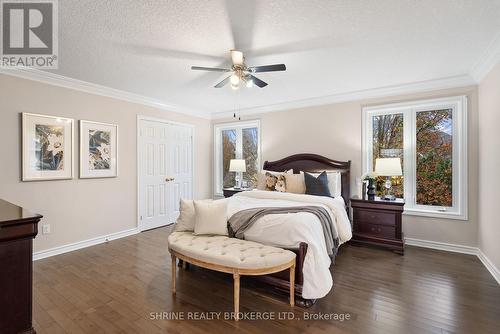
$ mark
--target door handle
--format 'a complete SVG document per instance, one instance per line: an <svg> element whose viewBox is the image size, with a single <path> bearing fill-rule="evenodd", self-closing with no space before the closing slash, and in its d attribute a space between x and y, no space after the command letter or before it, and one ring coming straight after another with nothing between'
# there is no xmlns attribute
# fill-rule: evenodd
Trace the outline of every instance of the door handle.
<svg viewBox="0 0 500 334"><path fill-rule="evenodd" d="M173 181L176 179L172 177L170 177L172 178L168 177L164 180L167 182Z"/></svg>

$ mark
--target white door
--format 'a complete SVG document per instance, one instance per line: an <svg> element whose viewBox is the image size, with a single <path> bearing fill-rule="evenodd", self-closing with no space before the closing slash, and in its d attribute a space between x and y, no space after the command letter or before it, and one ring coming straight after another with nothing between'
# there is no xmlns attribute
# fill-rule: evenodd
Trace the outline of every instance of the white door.
<svg viewBox="0 0 500 334"><path fill-rule="evenodd" d="M192 127L149 120L139 120L139 137L138 146L139 162L139 206L140 230L146 230L174 223L179 213L179 202L180 198L192 199Z"/></svg>
<svg viewBox="0 0 500 334"><path fill-rule="evenodd" d="M170 162L168 170L172 180L168 183L169 189L170 199L169 203L170 219L173 223L179 215L179 204L181 198L188 199L192 199L192 182L193 178L192 153L192 128L175 124L169 126L170 140Z"/></svg>

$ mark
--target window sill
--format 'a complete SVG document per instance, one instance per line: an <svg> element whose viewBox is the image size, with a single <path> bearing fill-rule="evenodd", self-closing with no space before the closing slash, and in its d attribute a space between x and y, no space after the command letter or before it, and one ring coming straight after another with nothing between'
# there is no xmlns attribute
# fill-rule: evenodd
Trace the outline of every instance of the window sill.
<svg viewBox="0 0 500 334"><path fill-rule="evenodd" d="M448 219L466 221L468 220L467 214L463 214L451 212L440 212L428 210L414 209L406 209L406 207L402 215L415 216L429 217L433 218Z"/></svg>

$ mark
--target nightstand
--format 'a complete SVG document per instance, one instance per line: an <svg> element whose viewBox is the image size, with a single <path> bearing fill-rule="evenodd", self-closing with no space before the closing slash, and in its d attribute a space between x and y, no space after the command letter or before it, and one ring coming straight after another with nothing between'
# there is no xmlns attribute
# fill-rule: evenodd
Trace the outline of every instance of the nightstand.
<svg viewBox="0 0 500 334"><path fill-rule="evenodd" d="M404 254L404 243L402 229L402 215L404 208L404 199L397 199L393 201L382 200L377 198L374 200L350 199L350 205L352 209L353 225L353 236L350 242L355 245L370 245L382 247L390 249L399 254Z"/></svg>
<svg viewBox="0 0 500 334"><path fill-rule="evenodd" d="M232 196L237 193L244 191L248 191L252 189L246 188L239 188L237 189L232 187L230 188L224 188L223 190L223 194L225 198L231 197Z"/></svg>

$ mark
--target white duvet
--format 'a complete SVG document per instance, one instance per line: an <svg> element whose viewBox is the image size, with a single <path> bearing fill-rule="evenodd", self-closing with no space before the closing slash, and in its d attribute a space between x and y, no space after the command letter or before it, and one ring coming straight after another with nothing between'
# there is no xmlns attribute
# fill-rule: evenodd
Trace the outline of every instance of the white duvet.
<svg viewBox="0 0 500 334"><path fill-rule="evenodd" d="M303 272L304 280L303 284L302 297L306 299L315 299L324 297L331 290L333 282L329 268L331 263L327 251L321 224L318 218L312 213L298 212L300 213L278 214L266 215L255 222L244 234L245 239L273 246L287 248L297 248L301 242L307 242L308 248L304 261ZM258 207L278 207L314 205L326 208L337 228L341 244L351 239L352 235L351 225L345 209L345 202L341 197L333 198L301 194L285 193L255 190L253 191L241 192L229 198L228 205L228 217L241 210Z"/></svg>

